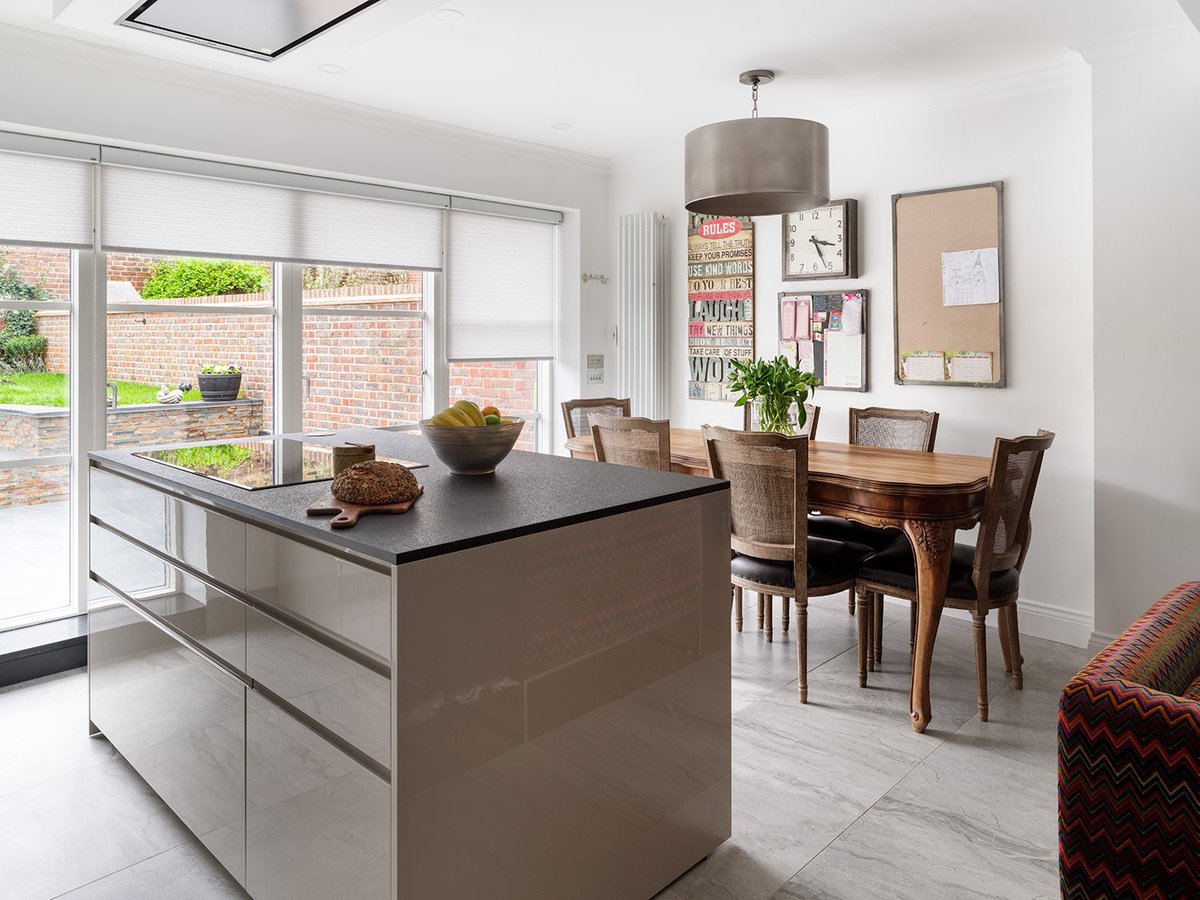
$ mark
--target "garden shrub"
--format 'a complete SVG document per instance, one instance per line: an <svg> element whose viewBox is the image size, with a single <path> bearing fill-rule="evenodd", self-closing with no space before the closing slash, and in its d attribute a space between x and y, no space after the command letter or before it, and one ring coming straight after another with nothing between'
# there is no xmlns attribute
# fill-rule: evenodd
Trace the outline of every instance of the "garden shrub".
<svg viewBox="0 0 1200 900"><path fill-rule="evenodd" d="M12 337L0 343L0 352L6 365L14 371L23 372L34 372L43 371L45 367L45 355L49 341L45 336L33 334Z"/></svg>
<svg viewBox="0 0 1200 900"><path fill-rule="evenodd" d="M150 276L142 288L141 296L146 299L166 299L266 292L270 290L271 282L269 267L254 262L197 258L174 258L160 261L154 265Z"/></svg>
<svg viewBox="0 0 1200 900"><path fill-rule="evenodd" d="M44 367L44 355L47 341L37 336L34 310L16 309L2 311L3 326L0 330L0 361L10 368L25 371L36 371ZM25 280L14 266L8 264L5 256L0 253L0 299L24 301L45 301L53 299L53 295L44 287ZM20 360L32 364L36 359L36 369L25 369L22 362L12 356L8 350L9 343L23 338L35 338L34 343L16 344L16 353ZM41 341L41 347L31 358L29 355L31 348Z"/></svg>

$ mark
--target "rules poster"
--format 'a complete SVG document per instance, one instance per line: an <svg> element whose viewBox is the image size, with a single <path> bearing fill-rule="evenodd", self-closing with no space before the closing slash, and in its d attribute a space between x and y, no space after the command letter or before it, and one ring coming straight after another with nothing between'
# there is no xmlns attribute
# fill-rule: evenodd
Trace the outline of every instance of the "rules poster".
<svg viewBox="0 0 1200 900"><path fill-rule="evenodd" d="M751 360L754 356L754 249L752 220L747 217L719 217L690 214L688 236L688 289L689 323L688 328L689 398L722 401L730 399L726 385L730 374L729 364L733 360Z"/></svg>

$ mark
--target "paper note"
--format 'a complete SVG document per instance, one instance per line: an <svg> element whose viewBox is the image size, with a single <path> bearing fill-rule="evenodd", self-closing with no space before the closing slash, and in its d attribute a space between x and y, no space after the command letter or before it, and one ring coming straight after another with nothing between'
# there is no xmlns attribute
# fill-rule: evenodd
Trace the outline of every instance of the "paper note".
<svg viewBox="0 0 1200 900"><path fill-rule="evenodd" d="M955 351L945 353L948 380L952 382L960 382L990 384L994 382L992 356L991 352L973 351Z"/></svg>
<svg viewBox="0 0 1200 900"><path fill-rule="evenodd" d="M834 331L842 331L842 313L840 310L830 311L829 318L829 330Z"/></svg>
<svg viewBox="0 0 1200 900"><path fill-rule="evenodd" d="M844 296L842 310L842 331L848 335L862 333L862 300L860 295L856 293L849 293Z"/></svg>
<svg viewBox="0 0 1200 900"><path fill-rule="evenodd" d="M826 333L824 359L825 371L823 379L824 386L839 388L862 388L863 335L848 335L841 331L831 331Z"/></svg>
<svg viewBox="0 0 1200 900"><path fill-rule="evenodd" d="M998 303L1000 298L998 258L998 247L941 253L942 266L943 306L991 304Z"/></svg>
<svg viewBox="0 0 1200 900"><path fill-rule="evenodd" d="M791 365L796 365L798 361L797 348L796 342L792 341L781 341L779 345L780 355L784 356Z"/></svg>
<svg viewBox="0 0 1200 900"><path fill-rule="evenodd" d="M905 351L901 353L902 360L901 367L903 380L908 381L944 382L946 378L945 355L939 351Z"/></svg>
<svg viewBox="0 0 1200 900"><path fill-rule="evenodd" d="M795 301L796 310L795 327L795 341L806 341L811 340L811 298L806 296Z"/></svg>
<svg viewBox="0 0 1200 900"><path fill-rule="evenodd" d="M795 334L796 324L796 305L795 301L782 301L780 304L780 332L779 337L780 341L794 341L796 338Z"/></svg>

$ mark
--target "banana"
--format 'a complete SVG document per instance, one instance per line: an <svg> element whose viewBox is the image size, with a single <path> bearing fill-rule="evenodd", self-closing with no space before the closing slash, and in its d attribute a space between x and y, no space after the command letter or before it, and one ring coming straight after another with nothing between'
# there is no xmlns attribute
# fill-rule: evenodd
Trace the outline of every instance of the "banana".
<svg viewBox="0 0 1200 900"><path fill-rule="evenodd" d="M465 412L454 407L449 407L436 414L431 420L434 424L443 425L468 426L473 424L469 417Z"/></svg>
<svg viewBox="0 0 1200 900"><path fill-rule="evenodd" d="M481 426L485 424L484 416L476 405L471 401L463 399L456 402L453 408L459 410L467 416L470 424Z"/></svg>

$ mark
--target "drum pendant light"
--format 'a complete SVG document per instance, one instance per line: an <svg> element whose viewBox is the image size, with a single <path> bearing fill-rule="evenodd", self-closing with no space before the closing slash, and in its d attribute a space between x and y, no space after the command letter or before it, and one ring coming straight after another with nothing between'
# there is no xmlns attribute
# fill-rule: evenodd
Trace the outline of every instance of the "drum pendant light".
<svg viewBox="0 0 1200 900"><path fill-rule="evenodd" d="M751 117L714 123L691 131L685 138L685 184L686 208L693 213L728 216L752 216L785 214L823 206L829 201L828 130L822 123L801 119L758 116L758 87L774 80L774 71L753 70L742 73L738 81L752 87L753 108Z"/></svg>

